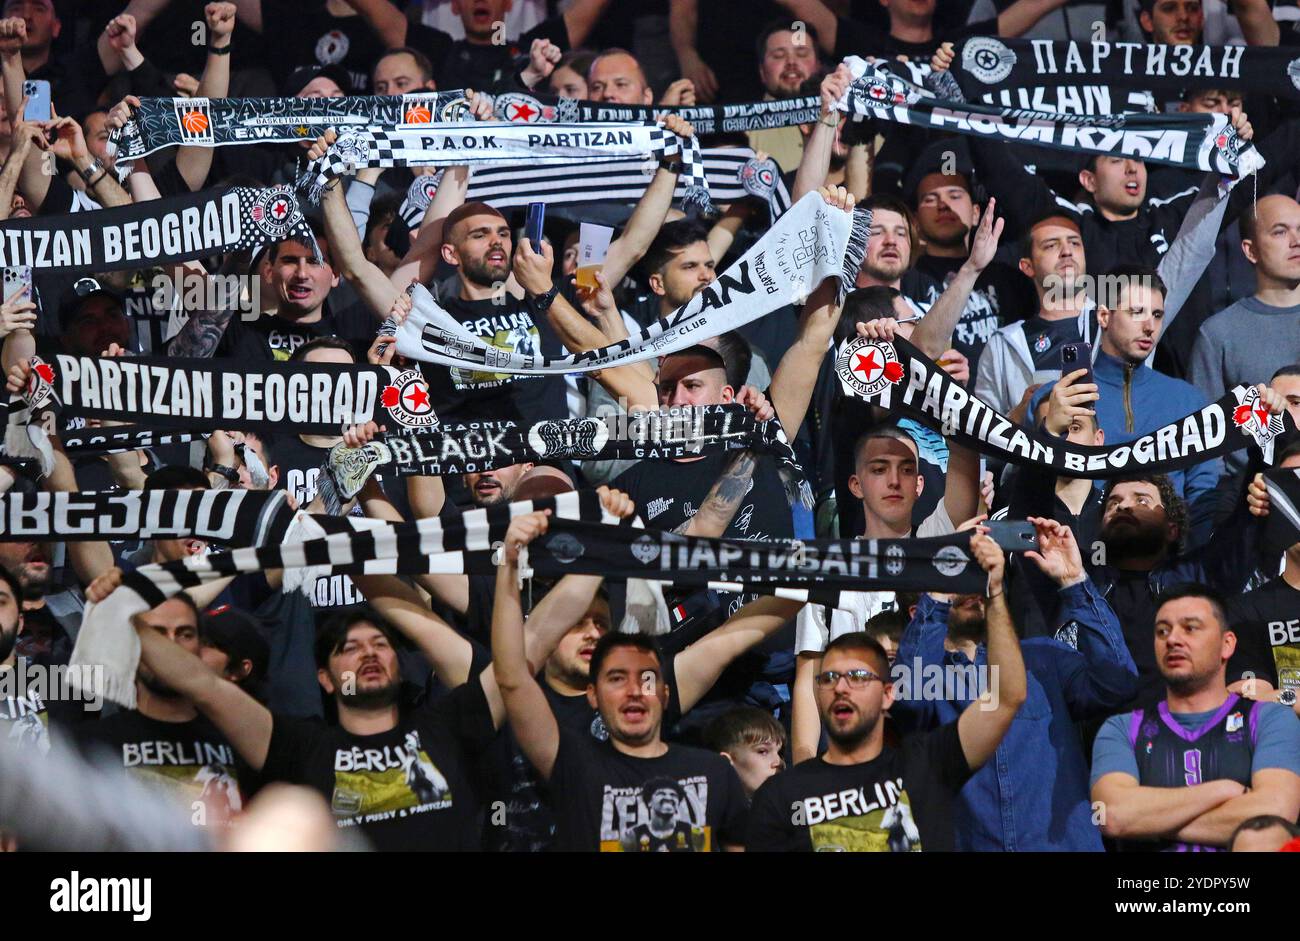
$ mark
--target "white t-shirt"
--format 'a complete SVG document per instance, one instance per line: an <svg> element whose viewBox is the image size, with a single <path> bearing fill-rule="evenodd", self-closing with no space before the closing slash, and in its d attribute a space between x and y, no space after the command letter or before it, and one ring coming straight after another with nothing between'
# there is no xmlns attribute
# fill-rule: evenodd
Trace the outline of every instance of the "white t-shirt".
<svg viewBox="0 0 1300 941"><path fill-rule="evenodd" d="M795 653L822 652L830 641L845 634L864 630L867 621L880 612L895 609L898 603L893 591L872 591L868 592L846 591L841 593L839 606L833 609L819 604L806 604L796 618L796 638ZM924 520L914 533L916 538L924 538L948 535L957 530L948 514L945 503L941 500L933 513ZM827 620L828 610L831 617L828 625Z"/></svg>

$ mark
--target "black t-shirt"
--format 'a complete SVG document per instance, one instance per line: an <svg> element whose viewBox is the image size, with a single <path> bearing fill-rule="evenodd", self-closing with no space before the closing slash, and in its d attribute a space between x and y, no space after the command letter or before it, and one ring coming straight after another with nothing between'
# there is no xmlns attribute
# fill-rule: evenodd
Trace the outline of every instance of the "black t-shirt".
<svg viewBox="0 0 1300 941"><path fill-rule="evenodd" d="M642 460L615 479L612 486L629 494L649 525L657 529L673 530L694 516L730 458L725 452L692 461ZM775 459L764 455L758 460L749 490L741 502L741 506L724 534L725 538L766 540L794 537L790 507Z"/></svg>
<svg viewBox="0 0 1300 941"><path fill-rule="evenodd" d="M537 852L550 849L554 841L556 824L553 802L564 797L552 791L541 781L512 734L503 734L499 739L501 750L490 753L496 765L487 773L495 783L493 793L501 793L507 808L504 827L487 829L488 850L511 852ZM537 679L561 730L575 736L589 736L594 743L608 741L608 732L602 717L590 705L585 694L565 695L554 690L540 673ZM672 728L682 717L677 697L673 657L667 656L663 660L664 681L670 693L662 721L662 729Z"/></svg>
<svg viewBox="0 0 1300 941"><path fill-rule="evenodd" d="M1237 638L1236 651L1228 666L1227 679L1229 683L1242 679L1247 672L1267 681L1276 688L1293 688L1300 692L1300 592L1279 577L1256 589L1230 599L1227 608L1229 623Z"/></svg>
<svg viewBox="0 0 1300 941"><path fill-rule="evenodd" d="M1116 573L1114 586L1107 598L1121 625L1126 644L1138 670L1139 698L1143 701L1163 695L1164 683L1157 666L1154 650L1154 628L1157 606L1150 584L1150 573L1143 571L1120 571Z"/></svg>
<svg viewBox="0 0 1300 941"><path fill-rule="evenodd" d="M274 459L279 471L278 489L284 490L296 498L300 507L306 507L316 496L319 491L321 468L327 459L330 449L306 444L297 434L276 438ZM357 589L349 575L324 575L317 579L309 599L313 609L328 609L331 614L339 607L362 604L365 599ZM358 507L354 507L352 515L364 515Z"/></svg>
<svg viewBox="0 0 1300 941"><path fill-rule="evenodd" d="M1010 266L994 261L982 272L969 296L953 334L952 346L970 359L972 388L981 352L989 338L1002 326L1015 320L1036 309L1037 303L1030 281ZM947 288L952 278L966 259L922 255L916 262L916 268L927 274L938 283L941 292Z"/></svg>
<svg viewBox="0 0 1300 941"><path fill-rule="evenodd" d="M345 336L345 333L357 333L356 326L346 330L336 317L326 311L318 321L308 323L294 322L273 314L264 315L253 321L232 320L221 340L217 353L219 357L252 362L271 360L279 362L287 361L299 347L313 340L324 337L339 337L354 343L361 341L361 336Z"/></svg>
<svg viewBox="0 0 1300 941"><path fill-rule="evenodd" d="M564 52L569 48L568 31L562 15L544 21L518 38L501 44L475 45L463 39L454 41L449 34L426 26L414 25L408 27L407 45L425 52L433 63L436 86L442 90L472 88L478 90L488 90L512 83L513 76L520 66L521 57L526 58L535 39L548 39Z"/></svg>
<svg viewBox="0 0 1300 941"><path fill-rule="evenodd" d="M45 754L49 748L49 727L50 717L47 704L36 685L27 686L13 683L7 691L16 695L0 695L0 734L11 744L35 754ZM0 668L0 677L8 670L13 668ZM20 660L15 667L20 669L24 666Z"/></svg>
<svg viewBox="0 0 1300 941"><path fill-rule="evenodd" d="M1063 344L1082 341L1076 318L1072 317L1060 320L1050 321L1036 315L1024 321L1023 329L1036 370L1046 370L1060 372L1062 367L1060 349Z"/></svg>
<svg viewBox="0 0 1300 941"><path fill-rule="evenodd" d="M831 765L819 757L801 762L765 782L755 794L751 808L746 848L750 851L913 852L955 850L951 811L958 792L972 773L962 750L956 721L931 731L905 736L899 749L887 746L876 759L852 766Z"/></svg>
<svg viewBox="0 0 1300 941"><path fill-rule="evenodd" d="M874 29L859 22L842 17L838 19L835 51L832 59L837 62L850 55L890 58L905 54L912 61L928 64L931 58L940 45L945 42L957 42L969 36L997 36L997 19L986 20L969 24L936 29L931 40L920 43L910 42L899 39L882 30Z"/></svg>
<svg viewBox="0 0 1300 941"><path fill-rule="evenodd" d="M360 15L338 17L328 12L326 0L261 0L264 35L275 51L264 64L270 67L278 87L296 67L336 65L346 70L353 84L352 94L365 94L369 92L371 68L386 50L385 43Z"/></svg>
<svg viewBox="0 0 1300 941"><path fill-rule="evenodd" d="M556 848L563 851L590 852L693 852L718 851L727 845L743 845L746 806L743 789L734 769L721 754L671 743L664 754L653 759L621 754L608 742L595 741L589 733L573 733L561 727L559 749L548 787L558 798Z"/></svg>
<svg viewBox="0 0 1300 941"><path fill-rule="evenodd" d="M426 363L421 366L436 414L444 421L515 421L528 424L568 417L565 382L562 376L531 376L474 371ZM472 334L492 346L521 354L564 355L564 346L545 315L532 316L526 303L507 295L507 303L501 304L492 300L466 301L454 296L443 302L444 309ZM571 281L561 285L561 290L577 310L581 308L572 293Z"/></svg>
<svg viewBox="0 0 1300 941"><path fill-rule="evenodd" d="M198 820L213 825L225 822L242 809L244 796L254 790L250 785L253 774L238 758L233 748L210 721L201 715L188 722L168 722L150 718L134 710L123 710L98 721L82 723L71 727L79 747L89 752L107 746L127 771L170 795L186 809L203 810Z"/></svg>
<svg viewBox="0 0 1300 941"><path fill-rule="evenodd" d="M275 717L264 773L267 780L280 780L312 787L328 800L339 828L359 825L378 850L476 851L480 848L481 806L478 788L470 773L469 754L489 744L496 733L478 675L465 684L437 700L403 712L394 730L362 737L319 721Z"/></svg>

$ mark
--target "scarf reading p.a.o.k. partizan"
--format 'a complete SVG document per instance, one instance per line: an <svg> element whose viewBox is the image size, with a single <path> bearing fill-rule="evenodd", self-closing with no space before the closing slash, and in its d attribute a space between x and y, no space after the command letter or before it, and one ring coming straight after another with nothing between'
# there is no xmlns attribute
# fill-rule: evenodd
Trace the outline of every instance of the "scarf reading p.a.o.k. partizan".
<svg viewBox="0 0 1300 941"><path fill-rule="evenodd" d="M750 250L682 307L624 340L596 350L562 356L525 355L494 347L472 333L440 306L420 284L412 287L413 309L396 331L398 352L407 357L467 369L533 375L555 374L602 369L666 355L747 324L787 305L800 304L828 278L837 278L839 301L853 283L865 253L871 214L860 208L850 213L827 205L818 193L809 193L793 206Z"/></svg>
<svg viewBox="0 0 1300 941"><path fill-rule="evenodd" d="M361 168L450 166L538 168L578 163L594 166L604 162L647 156L659 159L678 157L687 189L684 203L705 212L711 208L698 139L681 137L655 124L570 124L536 125L493 122L466 122L409 126L344 127L328 151L309 165L299 182L314 202L328 181Z"/></svg>

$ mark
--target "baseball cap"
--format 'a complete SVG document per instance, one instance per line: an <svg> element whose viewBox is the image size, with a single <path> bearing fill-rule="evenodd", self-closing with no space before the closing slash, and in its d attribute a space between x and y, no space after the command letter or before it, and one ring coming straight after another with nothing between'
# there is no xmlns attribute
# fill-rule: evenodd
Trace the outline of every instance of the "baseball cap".
<svg viewBox="0 0 1300 941"><path fill-rule="evenodd" d="M78 312L83 302L91 297L100 296L108 297L120 306L124 305L124 297L122 293L93 277L82 277L75 280L71 287L65 292L61 300L59 310L59 319L61 328L66 330L70 322Z"/></svg>
<svg viewBox="0 0 1300 941"><path fill-rule="evenodd" d="M248 659L252 665L251 673L244 679L243 684L258 684L265 679L269 664L270 650L262 628L254 617L229 605L223 605L203 613L200 619L200 635L202 642L223 652L235 663Z"/></svg>
<svg viewBox="0 0 1300 941"><path fill-rule="evenodd" d="M351 95L353 91L352 81L347 71L336 65L311 65L295 69L288 77L282 87L281 94L285 97L292 97L297 95L305 86L318 77L325 77L333 80L346 95Z"/></svg>

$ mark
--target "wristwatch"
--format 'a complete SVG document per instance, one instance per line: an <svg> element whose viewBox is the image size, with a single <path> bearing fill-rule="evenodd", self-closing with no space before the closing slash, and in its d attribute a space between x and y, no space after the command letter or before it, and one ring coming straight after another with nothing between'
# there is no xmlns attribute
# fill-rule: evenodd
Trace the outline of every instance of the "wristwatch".
<svg viewBox="0 0 1300 941"><path fill-rule="evenodd" d="M236 469L227 465L216 464L212 464L207 467L208 472L214 473L224 478L233 484L238 484L240 479Z"/></svg>
<svg viewBox="0 0 1300 941"><path fill-rule="evenodd" d="M1297 691L1291 687L1287 687L1280 690L1277 695L1276 702L1282 705L1290 707L1294 707L1297 701Z"/></svg>
<svg viewBox="0 0 1300 941"><path fill-rule="evenodd" d="M106 169L98 157L93 159L90 165L83 169L78 169L77 172L89 187L93 186L96 181L96 174L98 174Z"/></svg>
<svg viewBox="0 0 1300 941"><path fill-rule="evenodd" d="M223 47L216 47L208 43L206 50L208 54L220 56L229 55L231 52L232 44L228 44Z"/></svg>
<svg viewBox="0 0 1300 941"><path fill-rule="evenodd" d="M558 284L546 292L528 297L528 303L531 308L538 311L547 311L552 304L559 290Z"/></svg>

